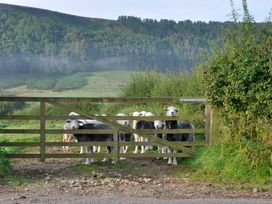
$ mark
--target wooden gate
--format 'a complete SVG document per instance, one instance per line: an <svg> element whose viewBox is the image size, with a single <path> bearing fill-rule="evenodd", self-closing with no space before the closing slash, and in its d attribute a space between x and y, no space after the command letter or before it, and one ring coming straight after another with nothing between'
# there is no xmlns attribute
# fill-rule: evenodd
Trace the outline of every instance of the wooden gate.
<svg viewBox="0 0 272 204"><path fill-rule="evenodd" d="M212 112L210 106L206 103L205 99L191 99L170 97L164 98L79 98L57 97L0 97L0 101L6 101L13 102L17 101L28 102L39 102L40 115L0 115L0 120L39 120L40 125L38 129L0 129L0 147L39 147L39 153L25 153L5 154L9 158L39 158L43 163L46 158L85 158L89 156L87 153L83 154L61 153L46 153L46 147L59 146L86 146L90 145L95 146L113 146L114 150L111 154L101 153L93 153L92 157L96 158L109 157L119 161L119 157L134 158L163 157L190 157L194 155L193 149L187 147L196 146L202 146L211 144L213 135ZM82 103L161 103L165 104L184 103L201 103L205 104L205 112L201 115L195 115L188 118L183 116L171 117L171 119L204 120L205 120L205 128L201 129L150 130L136 130L121 125L115 122L117 120L166 120L170 117L162 116L145 117L125 116L101 116L86 112L79 109L71 104ZM78 118L91 119L96 119L112 126L113 130L77 130L47 129L46 126L46 122L52 120L66 120L70 116L46 115L46 104L50 104L66 110L75 112L79 114ZM83 142L79 143L49 142L46 141L46 136L52 134L64 134L62 133L79 134L87 133L91 134L104 133L114 135L114 142ZM124 155L119 153L119 147L122 146L136 146L147 145L154 145L167 146L173 149L177 149L181 153L166 153L148 152L141 154L127 153ZM163 140L155 136L155 133L200 133L205 135L205 140L201 141L187 142L171 142ZM40 138L39 142L1 142L1 134L39 134ZM149 139L149 142L123 142L119 141L118 133L134 133L145 137Z"/></svg>

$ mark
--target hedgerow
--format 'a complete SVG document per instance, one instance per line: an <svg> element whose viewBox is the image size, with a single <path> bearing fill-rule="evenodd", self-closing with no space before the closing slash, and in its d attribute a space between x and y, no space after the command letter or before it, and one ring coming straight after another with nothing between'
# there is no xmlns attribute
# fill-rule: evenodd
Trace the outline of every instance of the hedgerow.
<svg viewBox="0 0 272 204"><path fill-rule="evenodd" d="M208 60L206 64L202 65L203 75L203 82L206 92L206 96L210 104L218 110L221 120L220 130L224 137L221 147L213 154L206 153L213 158L209 163L205 164L205 154L199 159L208 173L216 172L224 177L242 178L255 180L262 179L271 179L272 173L272 137L271 133L272 121L272 37L271 32L261 32L256 30L253 19L249 13L246 0L243 0L244 18L242 23L235 22L236 27L227 29L223 45L217 46L213 44L212 55ZM267 22L266 31L271 29L271 22Z"/></svg>

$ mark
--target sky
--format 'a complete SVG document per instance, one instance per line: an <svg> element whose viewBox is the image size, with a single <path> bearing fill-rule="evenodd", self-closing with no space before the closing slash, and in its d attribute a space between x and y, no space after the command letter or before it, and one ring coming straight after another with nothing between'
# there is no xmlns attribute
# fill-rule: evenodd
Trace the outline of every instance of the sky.
<svg viewBox="0 0 272 204"><path fill-rule="evenodd" d="M189 19L193 21L226 21L230 20L230 13L231 9L229 0L0 0L0 3L3 3L33 7L45 9L81 16L108 19L116 19L121 15L142 17L140 18L150 18L159 20L162 19L171 19L177 21L185 20ZM272 8L272 0L248 0L248 6L251 14L257 22L264 21L267 17ZM235 5L239 12L241 12L241 0L233 0Z"/></svg>

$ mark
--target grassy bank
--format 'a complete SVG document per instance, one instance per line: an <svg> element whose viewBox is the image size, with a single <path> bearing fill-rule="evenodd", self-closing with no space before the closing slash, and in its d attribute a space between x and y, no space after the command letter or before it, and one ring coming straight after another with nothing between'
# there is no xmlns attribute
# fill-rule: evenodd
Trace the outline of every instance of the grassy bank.
<svg viewBox="0 0 272 204"><path fill-rule="evenodd" d="M56 96L79 97L89 97L110 96L114 96L118 95L121 87L129 80L132 73L135 72L125 71L105 71L101 72L95 72L79 73L72 75L60 77L61 76L50 77L52 76L33 76L26 79L26 75L10 76L5 77L11 84L7 87L1 89L1 85L0 83L1 94L4 95L29 96ZM18 83L13 83L18 80Z"/></svg>

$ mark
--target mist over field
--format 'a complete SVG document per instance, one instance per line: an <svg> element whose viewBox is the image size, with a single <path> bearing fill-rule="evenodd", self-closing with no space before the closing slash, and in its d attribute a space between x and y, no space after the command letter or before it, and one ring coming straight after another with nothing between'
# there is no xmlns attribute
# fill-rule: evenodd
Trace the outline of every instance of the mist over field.
<svg viewBox="0 0 272 204"><path fill-rule="evenodd" d="M191 70L198 61L201 49L209 50L209 40L218 40L222 34L224 27L229 23L211 22L207 23L203 22L193 22L189 20L185 21L176 22L172 20L163 20L159 21L151 19L141 19L137 17L125 16L121 16L116 20L95 19L80 17L39 9L0 4L0 20L1 24L0 31L0 60L1 58L0 70L2 74L32 73L35 74L68 74L81 71L122 70L144 70L153 69L161 71L172 72L183 70Z"/></svg>

